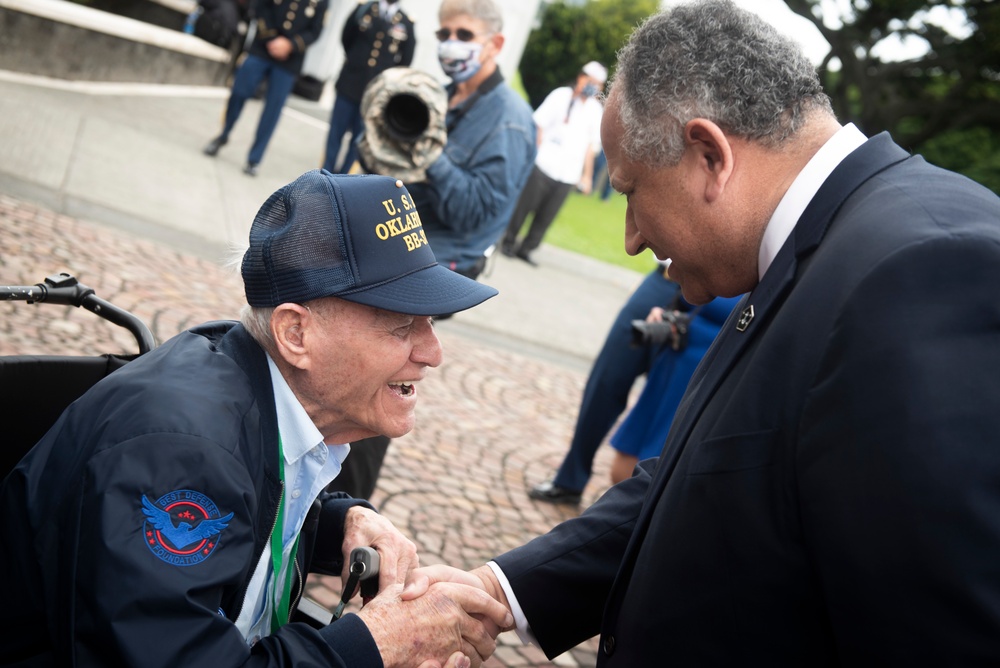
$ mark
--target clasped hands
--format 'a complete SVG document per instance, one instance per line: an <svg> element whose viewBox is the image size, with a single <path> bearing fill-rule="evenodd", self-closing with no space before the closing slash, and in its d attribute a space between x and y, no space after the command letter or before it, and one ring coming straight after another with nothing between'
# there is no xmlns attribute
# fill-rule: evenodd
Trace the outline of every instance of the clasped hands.
<svg viewBox="0 0 1000 668"><path fill-rule="evenodd" d="M415 545L398 531L387 519L365 508L357 507L350 510L345 523L344 541L345 567L341 581L347 582L347 556L354 547L365 545L375 548L380 553L379 594L357 613L367 626L381 654L385 668L476 668L495 651L497 634L513 627L513 618L508 609L506 599L488 566L469 572L442 565L420 568Z"/></svg>

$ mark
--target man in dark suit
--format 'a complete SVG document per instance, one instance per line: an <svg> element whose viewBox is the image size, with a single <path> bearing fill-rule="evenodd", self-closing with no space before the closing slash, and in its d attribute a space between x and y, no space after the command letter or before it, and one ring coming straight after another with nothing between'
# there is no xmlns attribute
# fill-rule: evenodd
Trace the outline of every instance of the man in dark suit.
<svg viewBox="0 0 1000 668"><path fill-rule="evenodd" d="M250 6L255 25L255 34L248 53L235 75L225 114L223 131L203 148L203 153L213 157L228 143L229 135L238 119L247 100L253 97L259 85L266 79L267 87L264 105L258 125L254 142L248 155L244 170L249 176L256 176L265 151L278 122L283 107L301 70L307 48L318 38L323 27L329 0L254 0Z"/></svg>
<svg viewBox="0 0 1000 668"><path fill-rule="evenodd" d="M335 85L336 97L331 116L323 168L333 173L348 173L358 156L355 141L364 127L360 106L365 87L379 74L389 68L399 66L408 67L412 62L415 46L414 24L399 7L399 3L385 0L373 0L361 4L346 21L342 35L342 43L345 53L345 61ZM336 164L346 132L351 132L351 140L342 163Z"/></svg>
<svg viewBox="0 0 1000 668"><path fill-rule="evenodd" d="M551 658L599 632L599 666L670 666L993 665L1000 663L1000 302L1000 201L991 191L905 152L884 134L867 139L852 125L840 126L810 64L793 42L729 0L709 0L674 6L637 29L620 56L602 130L613 186L629 198L625 239L630 254L650 247L658 257L674 260L669 271L691 303L747 292L692 378L660 458L646 461L578 518L468 574L438 567L423 572L430 578L475 579L512 609L521 637L532 637Z"/></svg>

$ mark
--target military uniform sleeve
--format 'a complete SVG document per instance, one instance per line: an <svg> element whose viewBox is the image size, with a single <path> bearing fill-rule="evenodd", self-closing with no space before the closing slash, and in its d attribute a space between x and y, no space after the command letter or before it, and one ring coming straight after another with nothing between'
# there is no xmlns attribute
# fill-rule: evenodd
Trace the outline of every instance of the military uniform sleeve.
<svg viewBox="0 0 1000 668"><path fill-rule="evenodd" d="M416 39L414 25L412 21L408 20L403 22L407 30L407 39L402 43L400 65L404 67L409 67L412 63L415 51Z"/></svg>
<svg viewBox="0 0 1000 668"><path fill-rule="evenodd" d="M361 33L360 28L360 22L362 17L370 5L370 3L363 3L354 10L345 22L341 35L341 42L345 52L349 51Z"/></svg>
<svg viewBox="0 0 1000 668"><path fill-rule="evenodd" d="M314 11L310 17L310 4L304 9L299 9L306 16L306 24L300 29L295 29L293 33L288 35L298 53L304 53L308 47L318 39L323 29L328 5L328 0L318 0L313 7Z"/></svg>

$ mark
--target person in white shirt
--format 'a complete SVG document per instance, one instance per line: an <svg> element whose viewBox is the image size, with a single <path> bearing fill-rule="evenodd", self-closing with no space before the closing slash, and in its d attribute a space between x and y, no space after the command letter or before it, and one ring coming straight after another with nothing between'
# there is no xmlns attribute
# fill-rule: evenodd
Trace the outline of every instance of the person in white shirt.
<svg viewBox="0 0 1000 668"><path fill-rule="evenodd" d="M595 61L586 63L578 75L574 85L557 88L548 95L533 115L537 130L538 152L532 172L520 196L501 243L501 252L508 257L517 257L535 266L531 254L540 244L569 194L575 186L588 195L592 187L595 156L601 151L600 126L604 108L598 98L607 78L607 68ZM525 237L518 243L517 238L529 214L534 215Z"/></svg>

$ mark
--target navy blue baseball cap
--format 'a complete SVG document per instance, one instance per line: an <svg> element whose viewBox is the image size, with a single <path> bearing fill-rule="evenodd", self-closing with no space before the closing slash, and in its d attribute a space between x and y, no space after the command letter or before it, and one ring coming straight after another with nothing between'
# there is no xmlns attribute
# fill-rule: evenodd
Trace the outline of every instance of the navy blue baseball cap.
<svg viewBox="0 0 1000 668"><path fill-rule="evenodd" d="M323 170L312 170L275 192L260 208L250 229L250 244L241 264L247 302L254 307L273 307L283 303L299 303L330 296L386 310L413 315L444 315L467 309L497 295L497 290L454 272L438 264L425 235L418 212L402 181L380 175L335 175Z"/></svg>

